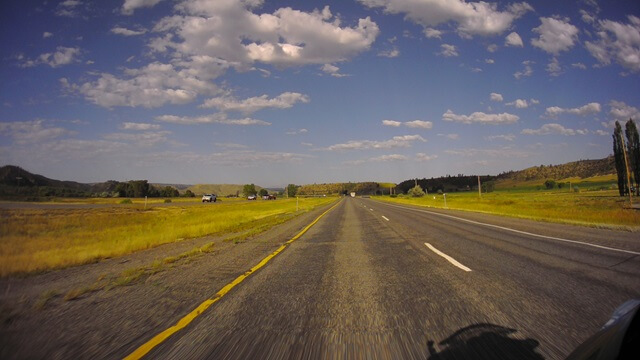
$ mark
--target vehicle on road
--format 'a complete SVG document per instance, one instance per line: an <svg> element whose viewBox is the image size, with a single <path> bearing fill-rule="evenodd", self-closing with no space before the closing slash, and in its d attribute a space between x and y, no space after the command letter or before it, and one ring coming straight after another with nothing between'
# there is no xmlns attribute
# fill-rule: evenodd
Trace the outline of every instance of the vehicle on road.
<svg viewBox="0 0 640 360"><path fill-rule="evenodd" d="M262 198L264 200L276 200L276 195L263 195Z"/></svg>
<svg viewBox="0 0 640 360"><path fill-rule="evenodd" d="M202 197L202 202L216 202L217 200L217 196L214 194L204 194Z"/></svg>
<svg viewBox="0 0 640 360"><path fill-rule="evenodd" d="M247 198L247 200L256 200L257 198L257 196L255 195L249 195Z"/></svg>

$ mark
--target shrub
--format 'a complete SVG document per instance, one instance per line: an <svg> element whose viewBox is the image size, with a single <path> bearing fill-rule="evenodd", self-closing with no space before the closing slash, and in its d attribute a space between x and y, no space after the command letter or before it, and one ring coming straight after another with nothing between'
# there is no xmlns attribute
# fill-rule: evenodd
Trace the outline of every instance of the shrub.
<svg viewBox="0 0 640 360"><path fill-rule="evenodd" d="M423 197L425 194L422 188L418 185L417 184L414 188L410 189L408 194L412 196L413 197Z"/></svg>
<svg viewBox="0 0 640 360"><path fill-rule="evenodd" d="M548 189L554 189L552 188L556 187L556 182L553 180L546 180L544 183L545 188Z"/></svg>
<svg viewBox="0 0 640 360"><path fill-rule="evenodd" d="M119 202L121 204L132 204L132 203L131 199L124 199Z"/></svg>
<svg viewBox="0 0 640 360"><path fill-rule="evenodd" d="M170 203L173 201L171 199L167 198L168 199L164 199L164 203Z"/></svg>
<svg viewBox="0 0 640 360"><path fill-rule="evenodd" d="M573 186L573 191L577 193L580 192L580 188L577 186Z"/></svg>
<svg viewBox="0 0 640 360"><path fill-rule="evenodd" d="M398 196L395 194L391 194L390 196L391 198L395 198Z"/></svg>

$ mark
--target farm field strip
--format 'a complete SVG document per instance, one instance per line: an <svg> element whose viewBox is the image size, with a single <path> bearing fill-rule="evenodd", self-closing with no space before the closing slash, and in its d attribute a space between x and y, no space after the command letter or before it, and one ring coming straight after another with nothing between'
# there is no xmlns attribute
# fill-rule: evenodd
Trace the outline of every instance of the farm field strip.
<svg viewBox="0 0 640 360"><path fill-rule="evenodd" d="M0 209L0 277L12 274L42 271L93 262L103 258L118 256L185 239L215 234L231 233L251 229L258 223L280 223L283 217L292 217L335 200L335 198L300 198L298 206L295 199L271 201L243 202L224 202L217 205L156 207L144 209L138 206L114 207L87 209Z"/></svg>
<svg viewBox="0 0 640 360"><path fill-rule="evenodd" d="M490 193L483 193L480 199L477 192L454 192L446 194L446 208L479 212L543 221L601 227L607 227L637 229L640 225L640 211L628 208L628 199L619 197L617 190L596 191L573 193L566 191L497 191ZM382 201L438 208L445 208L445 200L443 194L429 194L418 198L403 196L392 198L388 196L375 197Z"/></svg>

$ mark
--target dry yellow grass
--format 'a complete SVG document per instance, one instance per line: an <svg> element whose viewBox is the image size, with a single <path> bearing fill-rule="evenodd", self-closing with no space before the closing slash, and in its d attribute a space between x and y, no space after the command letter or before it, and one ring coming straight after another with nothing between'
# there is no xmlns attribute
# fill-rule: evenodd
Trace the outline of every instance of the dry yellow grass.
<svg viewBox="0 0 640 360"><path fill-rule="evenodd" d="M229 202L208 206L161 206L144 209L135 205L93 209L34 209L0 210L0 276L53 269L96 261L98 259L117 256L188 238L198 237L210 234L218 234L251 229L254 223L279 222L281 216L290 216L296 212L296 199L274 201ZM299 200L300 213L335 200L335 198L308 198Z"/></svg>
<svg viewBox="0 0 640 360"><path fill-rule="evenodd" d="M483 194L481 200L475 192L451 193L446 194L448 208L489 213L507 216L545 221L604 227L622 227L632 229L640 227L640 210L628 209L628 198L620 198L617 191L593 191L576 193L556 190L557 191L533 191L529 192L519 191L515 192L499 191L487 194ZM378 197L382 200L424 206L444 208L444 195L428 195L421 198L400 197L396 198L384 197Z"/></svg>

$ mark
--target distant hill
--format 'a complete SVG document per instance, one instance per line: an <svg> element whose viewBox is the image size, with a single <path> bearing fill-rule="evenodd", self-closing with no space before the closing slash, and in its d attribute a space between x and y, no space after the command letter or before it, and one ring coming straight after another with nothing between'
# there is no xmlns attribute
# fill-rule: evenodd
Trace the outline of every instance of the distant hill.
<svg viewBox="0 0 640 360"><path fill-rule="evenodd" d="M508 185L509 187L526 183L529 185L536 183L542 184L545 180L554 180L558 181L570 178L578 178L582 179L613 174L615 174L615 167L613 155L606 158L593 160L582 160L556 165L543 165L527 168L522 170L505 172L496 176L492 175L485 175L480 177L483 184L488 183L493 183L498 188L503 188ZM450 176L425 179L418 179L417 182L421 187L429 192L437 192L438 190L446 192L456 191L477 190L477 175L458 175L456 176ZM415 186L416 180L410 179L402 182L397 186L396 191L405 193L410 189Z"/></svg>
<svg viewBox="0 0 640 360"><path fill-rule="evenodd" d="M189 187L193 185L185 184L177 184L159 183L154 183L150 184L152 185L159 188L165 187L167 186L172 187L182 192L189 188Z"/></svg>
<svg viewBox="0 0 640 360"><path fill-rule="evenodd" d="M37 200L42 198L59 197L112 197L116 196L139 197L147 196L152 197L168 197L177 196L178 186L161 184L157 185L147 184L147 180L139 180L122 183L114 180L97 183L82 183L71 181L62 181L48 178L44 176L32 173L17 166L7 165L0 168L0 198L19 200Z"/></svg>
<svg viewBox="0 0 640 360"><path fill-rule="evenodd" d="M113 180L101 183L93 183L89 184L70 181L62 181L48 178L41 175L31 173L17 166L7 165L0 168L0 197L11 198L27 198L54 196L65 197L87 197L97 193L110 192L115 191L118 182Z"/></svg>
<svg viewBox="0 0 640 360"><path fill-rule="evenodd" d="M506 172L497 176L497 179L509 179L519 181L542 180L550 179L559 180L567 178L588 178L616 173L613 155L606 158L594 160L581 160L558 165L543 165L531 167L523 170Z"/></svg>
<svg viewBox="0 0 640 360"><path fill-rule="evenodd" d="M388 194L390 193L390 188L396 185L395 184L389 183L367 182L362 182L354 183L351 182L347 183L334 183L312 184L303 185L298 188L297 195L318 195L341 194L347 194L351 192L355 192L359 195L365 195Z"/></svg>
<svg viewBox="0 0 640 360"><path fill-rule="evenodd" d="M15 186L45 186L59 188L68 188L82 190L88 190L92 185L69 181L63 181L50 179L41 175L31 173L17 166L8 165L0 168L0 184Z"/></svg>
<svg viewBox="0 0 640 360"><path fill-rule="evenodd" d="M195 184L197 185L192 185L183 190L185 191L188 190L192 191L195 195L210 194L212 193L218 196L238 195L242 196L242 191L245 184ZM256 185L255 187L258 192L262 187Z"/></svg>

